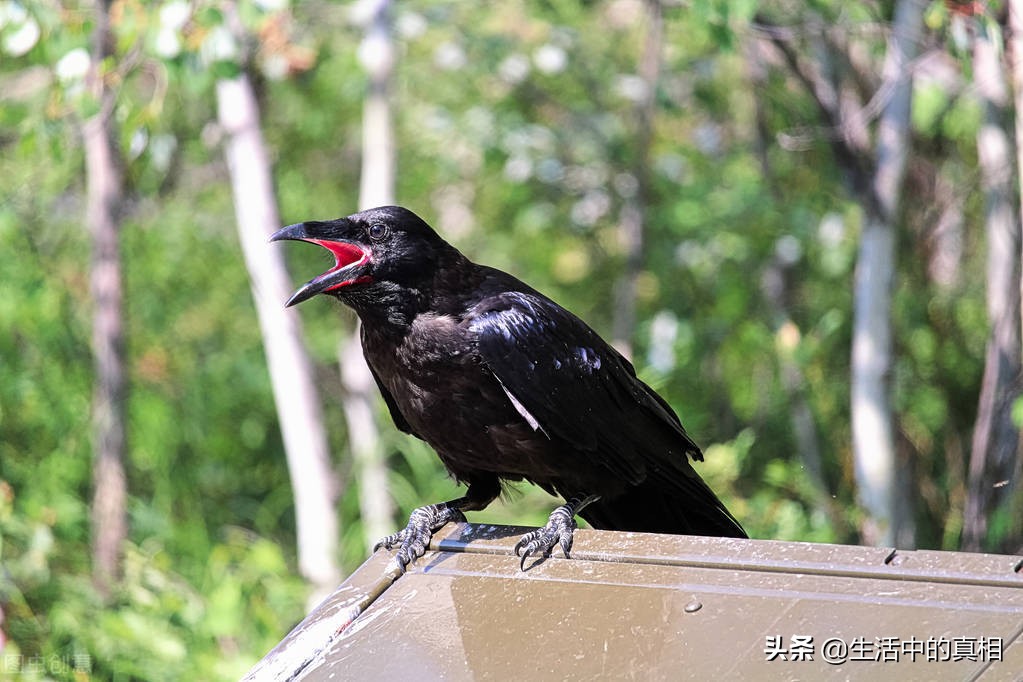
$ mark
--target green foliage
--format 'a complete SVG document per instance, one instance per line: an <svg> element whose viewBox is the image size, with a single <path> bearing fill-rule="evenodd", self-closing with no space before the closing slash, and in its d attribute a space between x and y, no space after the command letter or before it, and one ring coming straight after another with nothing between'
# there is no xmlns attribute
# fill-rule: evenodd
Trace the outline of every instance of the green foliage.
<svg viewBox="0 0 1023 682"><path fill-rule="evenodd" d="M32 520L12 513L16 503L10 487L4 486L0 500L0 557L7 573L0 590L13 646L5 650L5 661L22 661L22 675L35 680L30 663L33 657L65 663L54 671L70 679L76 671L90 671L95 679L179 680L184 679L238 679L300 616L304 585L289 569L280 545L238 528L224 527L223 537L210 547L194 583L184 579L172 566L180 561L154 537L139 546L131 543L125 548L124 573L118 593L104 603L88 583L88 573L63 566L51 529L56 509L48 519Z"/></svg>

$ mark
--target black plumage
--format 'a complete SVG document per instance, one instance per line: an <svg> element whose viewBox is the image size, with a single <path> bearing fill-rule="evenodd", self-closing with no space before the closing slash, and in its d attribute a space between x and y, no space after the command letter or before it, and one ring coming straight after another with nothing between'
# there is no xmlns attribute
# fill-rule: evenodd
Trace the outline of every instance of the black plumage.
<svg viewBox="0 0 1023 682"><path fill-rule="evenodd" d="M742 537L746 533L691 466L689 459L702 460L702 453L688 435L674 411L658 394L637 378L633 366L579 318L509 274L471 262L441 238L415 214L401 207L381 207L332 221L302 223L284 228L271 238L311 241L333 252L336 265L298 290L287 304L296 304L318 293L329 293L354 309L362 321L361 339L365 356L397 427L431 444L452 476L469 487L464 498L417 509L404 530L381 541L386 546L399 545L397 560L402 567L422 553L432 532L449 520L462 518L461 512L483 509L500 493L502 480L528 480L567 500L545 527L525 536L517 549L525 557L548 553L558 543L568 554L576 512L597 528L636 531Z"/></svg>

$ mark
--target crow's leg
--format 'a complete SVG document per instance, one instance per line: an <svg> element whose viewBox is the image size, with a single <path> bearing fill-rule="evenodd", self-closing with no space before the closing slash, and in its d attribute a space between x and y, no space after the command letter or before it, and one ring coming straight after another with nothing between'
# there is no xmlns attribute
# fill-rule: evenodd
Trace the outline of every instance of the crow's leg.
<svg viewBox="0 0 1023 682"><path fill-rule="evenodd" d="M549 557L554 547L559 544L567 559L572 546L574 531L576 527L575 515L591 503L598 500L600 496L590 495L583 497L574 497L568 500L565 505L559 506L550 514L548 522L545 526L523 536L516 545L514 549L516 555L521 556L520 569L525 571L525 563L529 557L539 554L543 558Z"/></svg>
<svg viewBox="0 0 1023 682"><path fill-rule="evenodd" d="M383 538L374 546L374 551L382 547L388 549L398 546L394 559L402 573L410 563L424 554L434 532L450 521L465 521L464 511L479 511L486 507L496 498L500 491L499 480L495 477L491 479L482 479L471 482L465 496L449 501L417 508L411 513L406 527L398 532Z"/></svg>

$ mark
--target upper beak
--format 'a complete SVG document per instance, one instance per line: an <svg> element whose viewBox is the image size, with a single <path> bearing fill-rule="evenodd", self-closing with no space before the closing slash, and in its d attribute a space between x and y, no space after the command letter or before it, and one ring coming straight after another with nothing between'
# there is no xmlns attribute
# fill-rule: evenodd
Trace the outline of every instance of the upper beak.
<svg viewBox="0 0 1023 682"><path fill-rule="evenodd" d="M296 240L314 243L328 250L334 255L335 263L333 267L306 283L293 294L284 306L289 307L302 302L319 293L323 293L366 280L365 276L360 279L358 269L369 261L370 253L363 247L356 243L342 240L321 238L311 235L305 222L287 226L276 232L270 238L271 242L285 240Z"/></svg>
<svg viewBox="0 0 1023 682"><path fill-rule="evenodd" d="M310 238L306 230L305 223L297 223L285 227L275 232L269 239L270 242L285 240L305 240Z"/></svg>

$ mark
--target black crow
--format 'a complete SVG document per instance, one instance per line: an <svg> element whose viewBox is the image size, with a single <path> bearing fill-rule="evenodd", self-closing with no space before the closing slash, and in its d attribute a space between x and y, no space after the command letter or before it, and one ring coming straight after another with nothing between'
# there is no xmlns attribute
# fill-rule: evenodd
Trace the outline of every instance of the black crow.
<svg viewBox="0 0 1023 682"><path fill-rule="evenodd" d="M528 556L547 556L558 543L568 556L577 513L599 529L738 537L747 537L743 529L691 466L689 459L702 460L702 454L668 403L638 378L632 365L579 318L509 274L471 262L413 212L389 205L335 220L306 222L282 228L270 240L302 240L320 245L334 254L335 266L302 286L287 303L290 307L320 293L332 295L355 310L362 322L361 337L364 354L397 428L430 443L453 478L469 487L464 497L415 509L405 529L383 539L378 546L398 547L396 559L401 568L424 553L432 533L448 521L465 519L461 512L483 510L501 492L501 481L527 480L567 500L551 514L547 525L524 536L515 548L524 565Z"/></svg>

